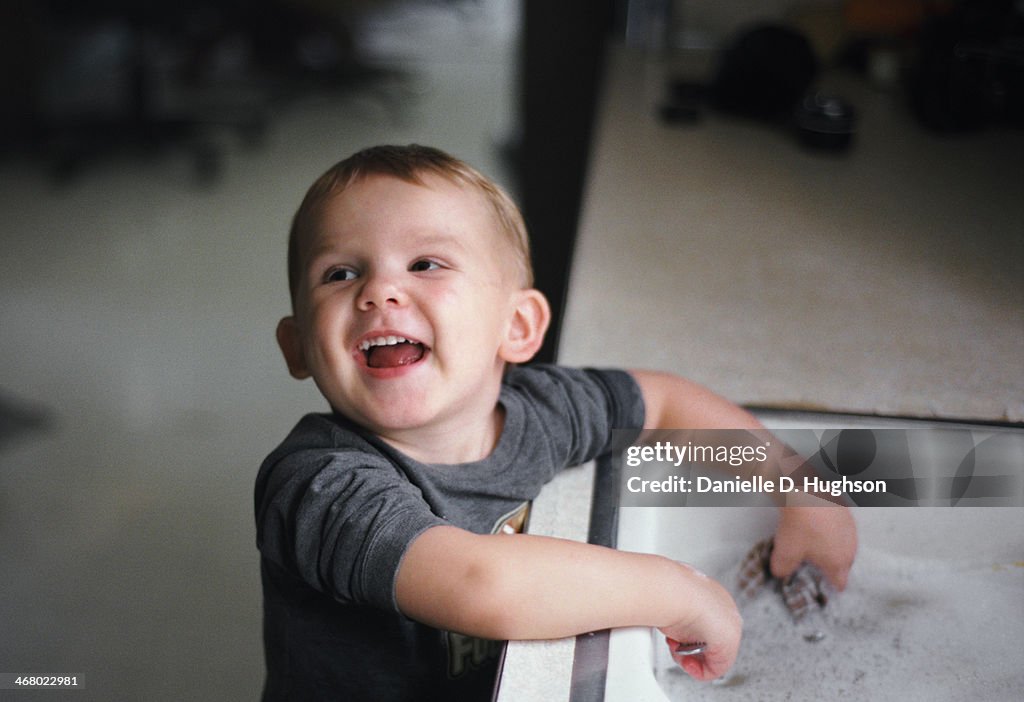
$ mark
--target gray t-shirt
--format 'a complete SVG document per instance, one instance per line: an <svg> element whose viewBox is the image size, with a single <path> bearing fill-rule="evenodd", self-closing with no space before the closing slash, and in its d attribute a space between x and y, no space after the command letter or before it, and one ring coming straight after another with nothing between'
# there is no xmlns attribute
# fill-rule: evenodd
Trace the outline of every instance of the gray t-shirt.
<svg viewBox="0 0 1024 702"><path fill-rule="evenodd" d="M412 541L427 528L447 523L482 535L521 524L529 503L558 470L588 461L611 449L612 429L640 429L645 411L638 386L626 372L570 369L550 366L509 369L499 399L506 412L502 434L493 453L482 461L456 465L427 465L414 460L336 414L308 414L262 465L256 482L255 505L264 594L264 631L267 671L264 700L359 700L490 699L500 645L430 628L401 615L394 596L398 565Z"/></svg>

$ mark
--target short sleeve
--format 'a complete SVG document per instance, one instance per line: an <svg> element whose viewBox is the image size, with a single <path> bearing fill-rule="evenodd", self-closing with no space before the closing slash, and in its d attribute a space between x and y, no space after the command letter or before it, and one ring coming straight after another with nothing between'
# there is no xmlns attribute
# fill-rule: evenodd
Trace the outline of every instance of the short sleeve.
<svg viewBox="0 0 1024 702"><path fill-rule="evenodd" d="M307 449L268 457L257 481L256 505L258 546L263 556L339 602L362 604L398 611L394 588L398 569L409 544L424 530L446 522L431 511L416 488L385 457L358 448L332 449Z"/></svg>
<svg viewBox="0 0 1024 702"><path fill-rule="evenodd" d="M644 406L640 389L633 377L623 370L577 369L549 365L540 365L510 371L505 383L521 393L526 399L529 422L544 439L544 444L551 447L553 462L562 467L583 463L611 450L615 438L632 440L642 427L644 419ZM616 430L625 430L623 435L617 436Z"/></svg>

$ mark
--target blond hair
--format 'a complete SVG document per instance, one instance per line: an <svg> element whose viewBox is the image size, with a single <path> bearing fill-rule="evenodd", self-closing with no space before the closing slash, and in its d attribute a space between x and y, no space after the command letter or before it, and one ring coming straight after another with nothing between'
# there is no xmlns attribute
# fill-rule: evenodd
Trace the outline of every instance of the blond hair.
<svg viewBox="0 0 1024 702"><path fill-rule="evenodd" d="M389 175L413 184L424 185L423 174L436 175L456 185L474 188L483 195L495 215L499 231L505 236L515 255L520 284L525 288L533 287L533 277L528 236L521 212L506 192L491 180L464 162L438 149L413 144L406 146L380 145L361 150L331 167L310 186L292 221L288 246L288 270L289 288L294 305L301 275L301 241L315 226L323 204L352 184L372 175Z"/></svg>

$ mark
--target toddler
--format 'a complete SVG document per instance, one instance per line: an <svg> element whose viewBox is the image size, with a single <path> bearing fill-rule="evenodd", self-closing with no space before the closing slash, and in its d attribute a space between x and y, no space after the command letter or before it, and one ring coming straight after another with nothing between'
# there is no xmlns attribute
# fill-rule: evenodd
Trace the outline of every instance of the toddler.
<svg viewBox="0 0 1024 702"><path fill-rule="evenodd" d="M287 260L293 313L279 322L276 336L291 375L314 380L331 411L306 416L264 462L257 477L255 505L264 594L265 700L356 700L491 699L501 640L554 638L629 624L657 627L670 642L706 642L703 654L677 658L687 673L703 681L723 675L736 657L742 626L735 605L723 586L682 564L663 558L521 533L529 503L558 471L610 451L613 428L761 428L751 415L688 380L657 372L523 366L539 349L551 315L546 299L533 287L528 242L521 214L504 192L467 164L433 148L379 146L362 151L336 165L312 185L293 220ZM771 568L782 577L806 560L816 563L841 590L856 549L852 519L844 508L783 508Z"/></svg>

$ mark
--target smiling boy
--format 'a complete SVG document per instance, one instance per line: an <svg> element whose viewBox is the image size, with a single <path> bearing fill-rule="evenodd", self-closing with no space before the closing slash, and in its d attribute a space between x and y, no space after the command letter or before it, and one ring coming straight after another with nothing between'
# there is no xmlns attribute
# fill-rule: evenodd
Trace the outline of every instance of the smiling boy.
<svg viewBox="0 0 1024 702"><path fill-rule="evenodd" d="M368 148L333 167L312 186L295 217L288 248L293 314L279 322L277 338L292 376L314 380L332 411L306 416L262 465L256 487L257 534L263 574L267 678L263 699L490 699L496 666L494 640L561 637L618 625L658 626L670 640L707 642L706 653L679 661L698 680L718 677L736 657L741 627L734 603L719 583L668 559L519 533L529 502L557 471L609 451L613 428L758 428L756 420L739 408L682 378L656 373L521 366L539 349L551 315L544 297L532 287L526 231L516 207L500 189L467 165L437 150L413 146ZM805 559L816 562L841 589L856 547L852 521L843 509L783 510L772 567L783 576Z"/></svg>
<svg viewBox="0 0 1024 702"><path fill-rule="evenodd" d="M522 286L522 273L505 261L516 260L509 243L495 230L494 215L480 195L428 173L421 185L378 174L357 181L331 200L314 231L305 233L295 316L282 321L279 333L293 376L312 376L334 410L423 462L459 463L480 459L490 452L500 431L497 400L504 363L526 361L534 350L529 346L547 320L546 303L537 291Z"/></svg>

